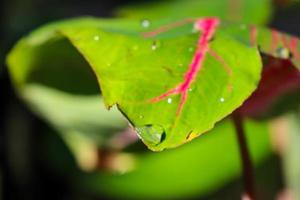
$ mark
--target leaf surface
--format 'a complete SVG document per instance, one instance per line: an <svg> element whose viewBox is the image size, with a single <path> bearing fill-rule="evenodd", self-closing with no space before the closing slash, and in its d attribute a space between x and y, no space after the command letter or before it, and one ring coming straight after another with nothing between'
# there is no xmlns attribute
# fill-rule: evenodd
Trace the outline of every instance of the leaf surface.
<svg viewBox="0 0 300 200"><path fill-rule="evenodd" d="M245 44L227 34L222 27L215 27L214 31L210 33L203 30L194 31L194 23L188 23L178 28L173 28L147 38L141 35L144 29L137 20L129 21L85 19L53 24L37 31L21 41L10 55L8 60L15 83L21 89L30 83L40 83L52 86L59 90L66 86L76 88L89 83L90 79L85 77L86 82L77 82L72 73L73 65L84 61L72 63L73 58L76 53L68 41L76 48L89 64L97 77L106 106L111 107L116 105L119 109L135 127L140 137L149 148L157 151L178 146L213 128L214 124L228 115L243 103L255 89L260 78L261 64L260 56L256 47ZM32 80L32 74L37 69L43 70L46 65L51 70L59 65L64 70L71 70L68 76L56 86L58 79L48 77L51 82L43 83L48 78L41 78L36 74ZM163 98L156 99L161 95L187 82L190 83L179 93L172 93ZM193 71L192 63L198 52L203 54L202 60L196 66L200 66L199 71ZM51 52L55 59L47 57ZM187 78L190 71L192 73L191 77ZM59 76L58 70L54 72ZM207 46L203 51L202 46ZM77 72L75 77L81 74ZM204 43L199 42L204 39ZM45 118L49 118L47 113Z"/></svg>
<svg viewBox="0 0 300 200"><path fill-rule="evenodd" d="M180 19L188 17L192 17L215 16L227 21L243 23L258 24L263 25L267 23L269 19L272 12L272 2L269 0L211 0L207 1L203 0L171 0L173 1L164 0L164 1L144 3L129 5L119 8L116 13L120 16L125 17L142 20L147 19L151 20L156 19L170 18L173 19Z"/></svg>

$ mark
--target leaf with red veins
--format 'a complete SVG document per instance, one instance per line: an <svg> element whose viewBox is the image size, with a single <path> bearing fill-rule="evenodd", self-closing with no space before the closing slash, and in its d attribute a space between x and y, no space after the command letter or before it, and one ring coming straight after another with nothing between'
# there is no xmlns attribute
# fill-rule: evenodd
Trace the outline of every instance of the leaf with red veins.
<svg viewBox="0 0 300 200"><path fill-rule="evenodd" d="M150 100L152 103L158 102L172 95L176 95L177 94L181 95L180 101L176 115L179 116L182 111L188 96L188 91L191 85L195 79L197 75L201 69L203 64L203 60L205 59L206 55L209 50L209 42L213 37L220 22L219 18L205 18L201 19L197 19L194 25L195 30L197 30L201 32L197 45L197 49L194 55L188 71L184 74L184 82L179 84L178 86L172 89L161 95Z"/></svg>
<svg viewBox="0 0 300 200"><path fill-rule="evenodd" d="M281 114L294 108L299 105L300 99L298 94L300 90L300 47L299 38L279 31L278 30L252 26L245 26L242 28L228 28L228 33L251 46L258 46L261 53L264 58L264 68L261 81L258 88L239 110L241 112L246 116L257 117L266 117Z"/></svg>
<svg viewBox="0 0 300 200"><path fill-rule="evenodd" d="M113 26L109 27L110 21L102 25L103 21L90 20L82 25L73 26L62 24L54 25L44 28L41 32L37 31L19 44L10 57L10 63L17 72L21 67L14 64L17 59L27 60L31 53L40 52L37 56L39 61L46 56L39 49L53 49L53 51L64 55L65 51L58 51L53 47L63 47L67 45L75 51L79 51L82 56L78 59L85 59L96 75L105 103L108 108L116 105L120 111L136 129L140 137L150 149L157 151L178 146L212 129L216 123L226 117L241 105L255 89L258 83L262 66L260 56L257 49L241 42L224 31L225 24L221 25L219 19L211 17L199 19L187 19L173 24L163 25L155 30L154 28L163 22L151 22L154 31L145 34L141 37L140 32L145 29L138 25L137 21L128 22L127 28L123 21L116 21ZM33 43L38 35L46 33L47 38L37 43ZM53 66L61 60L54 56L49 61L49 66ZM22 68L34 69L29 62L20 62ZM157 45L153 50L153 40L157 41ZM167 97L169 101L161 101ZM194 33L192 24L197 31ZM191 48L196 51L191 52Z"/></svg>
<svg viewBox="0 0 300 200"><path fill-rule="evenodd" d="M299 38L279 31L278 30L261 27L250 25L248 26L244 25L239 27L235 25L231 25L224 27L227 33L234 37L242 42L251 46L255 46L259 47L260 52L266 55L273 56L271 57L282 59L290 59L296 67L300 69L300 47Z"/></svg>

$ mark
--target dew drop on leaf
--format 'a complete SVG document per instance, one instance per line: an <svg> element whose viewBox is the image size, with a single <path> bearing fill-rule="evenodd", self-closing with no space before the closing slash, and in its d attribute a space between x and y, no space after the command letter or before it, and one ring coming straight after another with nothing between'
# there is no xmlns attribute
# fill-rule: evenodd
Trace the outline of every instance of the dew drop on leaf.
<svg viewBox="0 0 300 200"><path fill-rule="evenodd" d="M151 48L153 51L157 49L157 44L154 42L151 47Z"/></svg>
<svg viewBox="0 0 300 200"><path fill-rule="evenodd" d="M286 48L278 48L276 51L277 56L278 56L283 59L288 59L292 56L291 55L290 51Z"/></svg>
<svg viewBox="0 0 300 200"><path fill-rule="evenodd" d="M163 127L159 125L144 125L146 126L138 127L136 129L137 133L140 138L146 143L150 144L151 145L157 145L161 143L165 138L165 131Z"/></svg>
<svg viewBox="0 0 300 200"><path fill-rule="evenodd" d="M168 98L167 101L170 105L172 102L172 98Z"/></svg>
<svg viewBox="0 0 300 200"><path fill-rule="evenodd" d="M141 24L143 28L149 28L151 24L150 20L146 19L142 20Z"/></svg>
<svg viewBox="0 0 300 200"><path fill-rule="evenodd" d="M220 102L223 102L221 103L225 102L225 100L222 96L222 98L220 98Z"/></svg>

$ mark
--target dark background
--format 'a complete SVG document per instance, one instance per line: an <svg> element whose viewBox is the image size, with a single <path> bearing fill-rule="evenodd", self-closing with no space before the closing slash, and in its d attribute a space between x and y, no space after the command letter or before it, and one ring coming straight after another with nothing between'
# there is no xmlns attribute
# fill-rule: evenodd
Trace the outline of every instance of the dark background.
<svg viewBox="0 0 300 200"><path fill-rule="evenodd" d="M42 136L42 132L47 126L28 111L16 96L10 82L4 58L7 53L15 42L23 35L43 24L55 20L85 15L90 15L104 17L112 16L112 10L118 6L128 3L139 2L142 1L102 0L8 0L0 2L1 15L0 28L0 98L1 102L0 107L0 188L2 187L3 197L5 200L16 199L86 199L70 189L63 175L55 173L46 165L40 162L41 155L39 151L40 140ZM271 25L279 29L300 36L300 15L296 6L291 8L277 9Z"/></svg>

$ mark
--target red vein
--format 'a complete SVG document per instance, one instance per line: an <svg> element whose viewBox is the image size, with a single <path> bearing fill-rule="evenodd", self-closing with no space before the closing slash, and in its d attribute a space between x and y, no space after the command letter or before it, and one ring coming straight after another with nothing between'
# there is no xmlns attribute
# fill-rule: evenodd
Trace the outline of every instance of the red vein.
<svg viewBox="0 0 300 200"><path fill-rule="evenodd" d="M281 36L281 40L283 44L284 47L289 49L290 48L289 43L286 37L284 37L286 36L282 34Z"/></svg>
<svg viewBox="0 0 300 200"><path fill-rule="evenodd" d="M220 22L218 18L202 18L204 19L200 19L195 22L195 28L200 31L202 32L197 44L197 49L194 56L192 61L189 67L189 70L185 73L184 77L184 81L174 88L161 95L150 100L153 103L158 102L170 96L171 95L180 94L181 96L178 109L177 112L177 116L181 113L184 105L187 99L187 96L188 90L195 79L198 73L202 67L203 62L209 49L209 42L214 35L217 28ZM158 31L155 31L155 33L160 33L160 31L165 30L166 30L166 27L164 27Z"/></svg>
<svg viewBox="0 0 300 200"><path fill-rule="evenodd" d="M271 35L272 33L271 47L271 51L274 53L276 53L277 47L280 39L279 35L280 36L278 32L276 30L272 30Z"/></svg>
<svg viewBox="0 0 300 200"><path fill-rule="evenodd" d="M195 21L195 19L189 18L182 20L174 23L162 26L159 28L153 31L144 33L141 35L146 38L153 37L159 34L167 31L172 29Z"/></svg>
<svg viewBox="0 0 300 200"><path fill-rule="evenodd" d="M300 55L298 51L297 50L297 40L298 42L297 38L291 38L291 39L289 42L285 35L282 35L281 39L283 44L285 48L289 49L296 60L300 60Z"/></svg>
<svg viewBox="0 0 300 200"><path fill-rule="evenodd" d="M298 43L298 39L295 37L291 37L290 42L290 48L293 49L297 49Z"/></svg>
<svg viewBox="0 0 300 200"><path fill-rule="evenodd" d="M237 22L241 20L242 16L241 10L242 10L243 3L242 0L230 0L228 5L229 7L229 13L228 11L229 15L229 20Z"/></svg>
<svg viewBox="0 0 300 200"><path fill-rule="evenodd" d="M250 29L250 42L252 46L253 44L253 46L257 45L257 38L258 32L256 27L255 26L251 26Z"/></svg>
<svg viewBox="0 0 300 200"><path fill-rule="evenodd" d="M208 52L218 61L222 64L222 66L228 75L231 76L233 73L231 68L220 55L216 54L218 53L213 50L209 48Z"/></svg>

